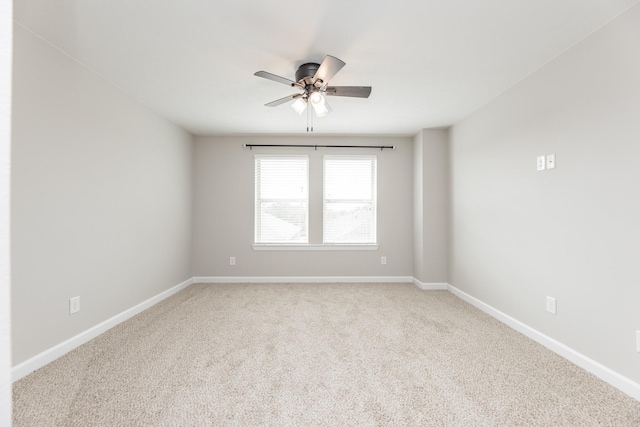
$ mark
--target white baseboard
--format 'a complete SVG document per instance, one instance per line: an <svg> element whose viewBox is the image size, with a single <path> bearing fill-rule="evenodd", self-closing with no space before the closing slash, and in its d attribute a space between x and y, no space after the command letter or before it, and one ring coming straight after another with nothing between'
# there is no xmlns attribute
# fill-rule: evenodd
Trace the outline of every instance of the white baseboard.
<svg viewBox="0 0 640 427"><path fill-rule="evenodd" d="M502 312L466 293L448 284L448 290L455 295L510 327L539 343L552 351L577 365L637 400L640 400L640 384L633 381L580 353L573 349Z"/></svg>
<svg viewBox="0 0 640 427"><path fill-rule="evenodd" d="M18 380L33 372L101 334L122 322L132 317L194 283L193 277L133 307L124 311L109 319L33 357L13 367L11 373L13 382Z"/></svg>
<svg viewBox="0 0 640 427"><path fill-rule="evenodd" d="M194 283L412 283L412 277L408 276L305 276L295 277L291 276L281 277L229 277L194 277Z"/></svg>
<svg viewBox="0 0 640 427"><path fill-rule="evenodd" d="M448 290L448 286L450 286L446 283L425 283L421 282L417 279L415 277L411 280L417 287L423 290Z"/></svg>
<svg viewBox="0 0 640 427"><path fill-rule="evenodd" d="M49 363L120 323L130 318L194 283L385 283L412 283L424 290L447 290L472 305L579 366L632 397L640 402L640 384L633 381L563 344L466 293L446 283L423 283L413 277L402 276L305 276L303 277L193 277L85 331L21 363L13 367L11 374L14 382Z"/></svg>

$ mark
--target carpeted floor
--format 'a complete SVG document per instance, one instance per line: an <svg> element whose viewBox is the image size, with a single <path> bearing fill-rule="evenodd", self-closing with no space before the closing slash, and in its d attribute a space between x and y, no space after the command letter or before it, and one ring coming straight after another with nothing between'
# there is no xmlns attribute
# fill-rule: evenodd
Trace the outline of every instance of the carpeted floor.
<svg viewBox="0 0 640 427"><path fill-rule="evenodd" d="M422 291L410 284L195 284L116 327L14 384L14 426L399 426L640 426L640 403L445 291Z"/></svg>

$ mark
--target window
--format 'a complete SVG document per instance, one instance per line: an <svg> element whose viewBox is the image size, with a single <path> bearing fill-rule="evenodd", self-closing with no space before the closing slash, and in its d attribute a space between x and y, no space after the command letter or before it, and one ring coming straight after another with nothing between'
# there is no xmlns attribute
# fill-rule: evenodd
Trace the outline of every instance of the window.
<svg viewBox="0 0 640 427"><path fill-rule="evenodd" d="M255 155L255 243L302 244L308 243L308 156L281 156Z"/></svg>
<svg viewBox="0 0 640 427"><path fill-rule="evenodd" d="M376 168L377 160L376 156L340 156L326 155L324 161L323 240L325 244L376 244L376 201L377 185Z"/></svg>

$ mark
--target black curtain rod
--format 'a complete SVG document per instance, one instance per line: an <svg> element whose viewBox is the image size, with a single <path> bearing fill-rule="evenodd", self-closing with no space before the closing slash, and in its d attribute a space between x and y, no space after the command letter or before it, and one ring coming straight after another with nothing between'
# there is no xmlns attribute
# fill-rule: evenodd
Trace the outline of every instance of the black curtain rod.
<svg viewBox="0 0 640 427"><path fill-rule="evenodd" d="M244 144L244 147L252 149L254 147L286 147L309 148L313 148L317 150L317 148L369 148L380 149L381 151L385 149L391 149L395 150L396 146L373 146L351 145L300 145L292 144L288 145L282 144Z"/></svg>

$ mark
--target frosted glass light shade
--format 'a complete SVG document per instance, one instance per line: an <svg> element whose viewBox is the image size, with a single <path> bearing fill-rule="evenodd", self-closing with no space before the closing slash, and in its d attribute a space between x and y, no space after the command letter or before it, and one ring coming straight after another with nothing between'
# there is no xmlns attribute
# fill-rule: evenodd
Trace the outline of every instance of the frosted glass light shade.
<svg viewBox="0 0 640 427"><path fill-rule="evenodd" d="M300 115L305 111L307 105L307 101L304 98L300 97L292 104L292 108Z"/></svg>
<svg viewBox="0 0 640 427"><path fill-rule="evenodd" d="M309 97L310 102L313 107L315 112L318 117L323 117L331 111L328 105L325 100L324 96L317 92L313 92Z"/></svg>

